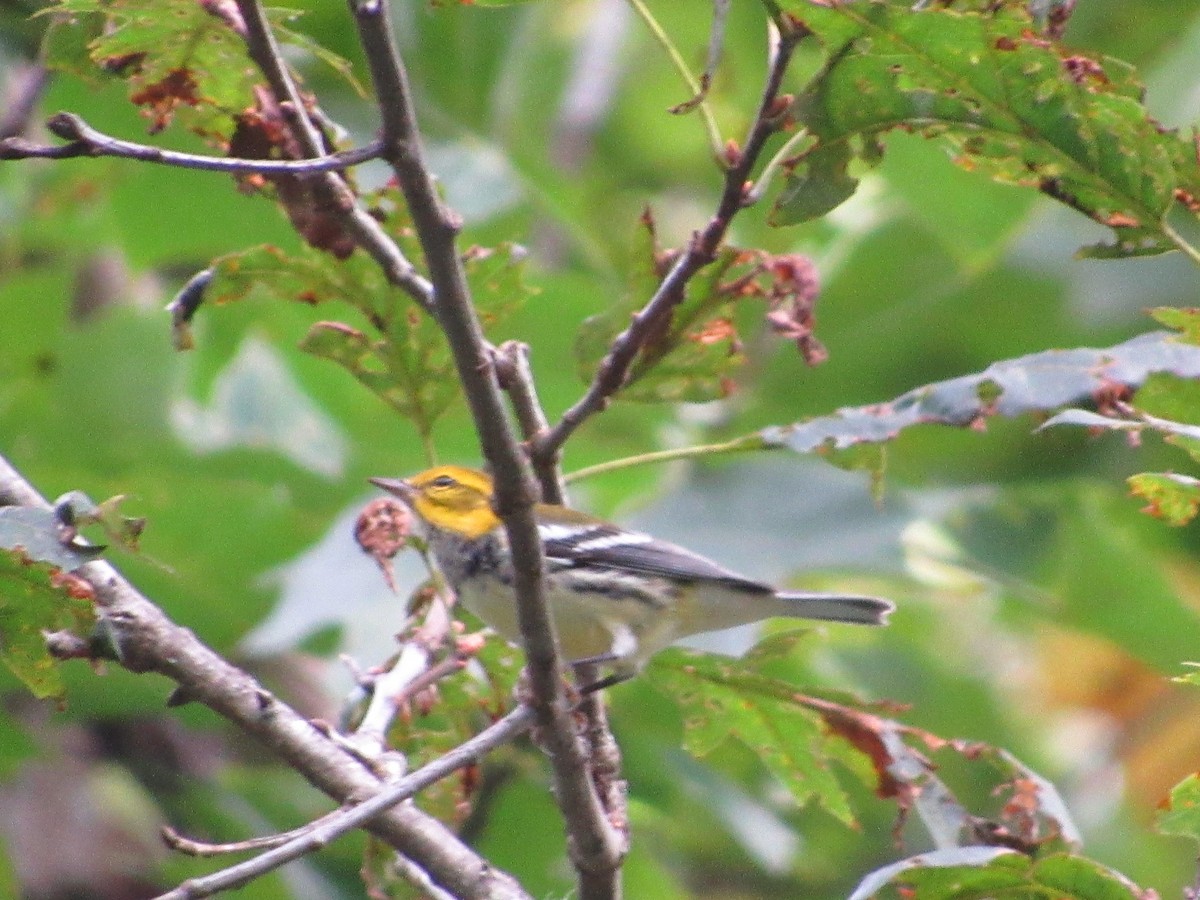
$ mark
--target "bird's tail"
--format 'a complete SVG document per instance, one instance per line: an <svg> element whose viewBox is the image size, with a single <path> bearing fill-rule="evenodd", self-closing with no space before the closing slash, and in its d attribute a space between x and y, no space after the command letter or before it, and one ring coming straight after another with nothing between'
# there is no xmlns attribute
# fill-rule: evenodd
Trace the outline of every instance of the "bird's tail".
<svg viewBox="0 0 1200 900"><path fill-rule="evenodd" d="M774 596L781 602L778 614L791 617L832 621L855 624L886 625L888 615L895 609L894 604L887 600L866 596L850 596L826 593L800 592L779 592Z"/></svg>

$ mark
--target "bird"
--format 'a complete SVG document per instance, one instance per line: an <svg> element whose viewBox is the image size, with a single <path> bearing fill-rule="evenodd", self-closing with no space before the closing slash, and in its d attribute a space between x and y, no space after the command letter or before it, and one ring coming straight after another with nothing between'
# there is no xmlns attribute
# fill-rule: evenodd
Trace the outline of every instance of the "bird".
<svg viewBox="0 0 1200 900"><path fill-rule="evenodd" d="M638 674L653 655L683 637L781 617L884 626L895 604L873 596L779 590L768 584L734 572L701 555L648 534L626 529L562 505L536 504L534 512L545 555L544 592L564 658L573 664L603 664L609 674L584 690L613 686ZM511 643L521 644L512 562L505 529L493 506L494 482L486 472L455 465L441 465L404 479L370 478L370 482L397 498L412 511L416 532L425 542L438 570L466 608Z"/></svg>

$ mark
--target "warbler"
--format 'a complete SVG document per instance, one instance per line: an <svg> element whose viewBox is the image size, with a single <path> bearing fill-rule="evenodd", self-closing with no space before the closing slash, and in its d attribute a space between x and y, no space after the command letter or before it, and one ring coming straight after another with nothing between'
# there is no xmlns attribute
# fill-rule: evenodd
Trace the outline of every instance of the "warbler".
<svg viewBox="0 0 1200 900"><path fill-rule="evenodd" d="M546 600L565 658L574 663L604 663L612 674L593 687L612 685L637 674L654 654L682 637L780 617L787 617L882 626L894 604L876 597L776 590L773 586L739 575L698 554L643 533L631 531L560 505L538 504L534 511L546 559L544 578ZM457 593L460 602L509 641L520 644L513 571L505 529L493 506L493 481L485 472L446 464L405 479L371 478L372 483L397 497L410 508L440 572Z"/></svg>

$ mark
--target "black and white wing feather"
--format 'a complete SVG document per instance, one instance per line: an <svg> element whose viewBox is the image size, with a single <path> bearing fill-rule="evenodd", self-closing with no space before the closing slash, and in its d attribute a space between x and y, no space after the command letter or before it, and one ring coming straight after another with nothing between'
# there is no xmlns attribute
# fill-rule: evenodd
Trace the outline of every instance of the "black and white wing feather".
<svg viewBox="0 0 1200 900"><path fill-rule="evenodd" d="M548 563L557 568L587 566L634 572L686 581L715 582L728 587L756 593L774 594L772 586L742 576L684 548L640 532L630 531L602 522L589 522L585 524L542 523L539 527Z"/></svg>

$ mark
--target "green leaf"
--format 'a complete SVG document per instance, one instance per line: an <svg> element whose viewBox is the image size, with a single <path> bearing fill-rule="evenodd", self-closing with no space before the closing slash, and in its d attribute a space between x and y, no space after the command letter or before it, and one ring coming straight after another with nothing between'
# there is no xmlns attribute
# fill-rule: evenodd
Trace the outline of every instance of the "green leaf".
<svg viewBox="0 0 1200 900"><path fill-rule="evenodd" d="M342 78L360 98L367 98L369 93L365 86L355 77L351 62L338 54L333 52L305 33L288 27L284 23L299 16L295 10L275 9L267 12L272 21L274 34L281 43L306 51Z"/></svg>
<svg viewBox="0 0 1200 900"><path fill-rule="evenodd" d="M855 821L847 796L830 767L821 718L801 704L796 686L705 655L687 656L669 653L654 658L646 674L653 685L677 701L684 715L684 748L695 757L705 757L727 739L735 739L750 749L789 790L799 805L814 800L848 826Z"/></svg>
<svg viewBox="0 0 1200 900"><path fill-rule="evenodd" d="M1173 473L1140 473L1127 479L1132 494L1148 501L1144 511L1174 526L1183 526L1192 521L1200 510L1200 479Z"/></svg>
<svg viewBox="0 0 1200 900"><path fill-rule="evenodd" d="M249 55L245 39L236 29L244 27L234 13L222 14L224 6L185 0L159 0L152 4L138 0L62 0L52 10L70 17L68 25L60 18L51 30L47 56L51 64L79 73L84 66L79 51L81 33L86 39L87 58L98 67L128 79L131 101L144 108L154 133L163 129L179 113L190 128L205 136L232 134L235 116L254 104L253 88L265 80ZM299 15L295 10L273 8L265 11L279 43L302 49L333 69L362 97L367 92L354 77L350 63L306 35L284 25Z"/></svg>
<svg viewBox="0 0 1200 900"><path fill-rule="evenodd" d="M1165 804L1158 808L1155 818L1155 825L1158 831L1163 834L1187 837L1200 842L1200 775L1193 773L1173 787Z"/></svg>
<svg viewBox="0 0 1200 900"><path fill-rule="evenodd" d="M1117 241L1112 246L1090 249L1091 255L1136 255L1164 252L1176 246L1160 227L1178 182L1179 136L1163 132L1140 105L1140 89L1127 66L1111 59L1100 62L1069 52L1037 34L1024 2L996 3L983 10L934 8L914 9L877 0L829 4L787 0L779 5L818 37L825 50L827 65L797 101L798 118L816 142L800 154L772 216L776 225L804 221L821 213L852 186L851 163L857 160L869 165L878 157L877 136L897 128L941 142L959 165L1008 183L1030 186L1113 229Z"/></svg>
<svg viewBox="0 0 1200 900"><path fill-rule="evenodd" d="M1009 888L1023 883L1022 873L1027 870L1029 863L1027 858L1007 848L972 846L937 850L904 859L874 871L864 878L848 900L863 900L896 893L893 886L898 883L907 885L909 877L914 875L924 879L931 896L946 896L959 897L957 891L972 887L992 890ZM893 887L892 891L883 894L886 887Z"/></svg>
<svg viewBox="0 0 1200 900"><path fill-rule="evenodd" d="M128 81L131 101L143 107L151 122L151 132L162 131L177 113L183 113L189 126L197 131L229 135L233 130L233 116L253 104L252 88L263 78L249 56L245 41L229 23L210 11L208 5L187 0L161 0L153 5L137 0L62 0L53 11L82 19L84 26L99 33L88 45L90 60L107 71L122 74ZM104 24L97 29L94 22L99 16Z"/></svg>
<svg viewBox="0 0 1200 900"><path fill-rule="evenodd" d="M1148 311L1151 316L1162 325L1180 332L1181 339L1193 344L1200 344L1200 308L1156 307Z"/></svg>
<svg viewBox="0 0 1200 900"><path fill-rule="evenodd" d="M791 172L769 216L770 223L777 226L785 226L813 220L826 214L851 197L857 189L859 180L848 173L853 154L846 142L834 142L814 149L803 155L804 164Z"/></svg>
<svg viewBox="0 0 1200 900"><path fill-rule="evenodd" d="M63 698L64 686L57 661L48 652L43 632L65 630L86 631L94 621L91 606L86 601L91 587L74 576L64 576L58 567L33 561L25 552L0 549L0 659L37 698Z"/></svg>
<svg viewBox="0 0 1200 900"><path fill-rule="evenodd" d="M971 847L924 854L879 871L866 879L852 895L851 900L865 900L870 897L913 896L928 900L1034 900L1138 900L1143 894L1122 875L1087 858L1065 855L1054 855L1038 860L1000 848ZM978 859L974 864L955 864L955 860L963 856Z"/></svg>
<svg viewBox="0 0 1200 900"><path fill-rule="evenodd" d="M335 321L314 322L300 344L302 350L338 364L393 409L413 421L421 435L428 435L437 419L453 408L459 389L453 361L440 329L430 315L420 310L404 292L390 284L373 260L360 252L340 261L307 245L294 254L266 245L220 258L213 265L214 278L207 290L210 301L217 304L254 297L299 302L311 306L335 301L348 307L362 326ZM486 331L503 323L533 290L524 283L525 250L508 244L493 248L472 248L465 254L464 265L477 312Z"/></svg>

